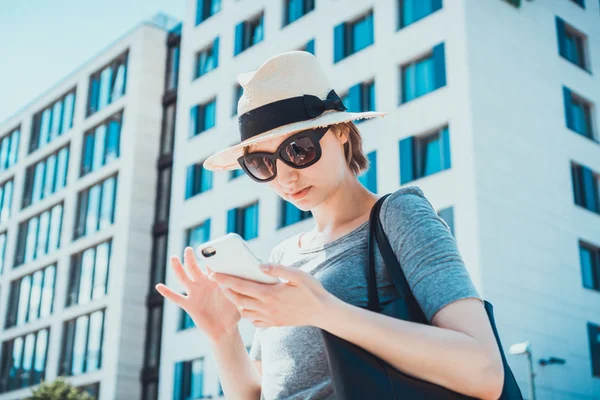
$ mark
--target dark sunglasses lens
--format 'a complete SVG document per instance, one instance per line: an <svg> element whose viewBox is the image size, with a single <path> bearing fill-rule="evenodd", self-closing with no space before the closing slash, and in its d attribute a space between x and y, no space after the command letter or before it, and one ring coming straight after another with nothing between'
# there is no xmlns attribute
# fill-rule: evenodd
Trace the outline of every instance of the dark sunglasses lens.
<svg viewBox="0 0 600 400"><path fill-rule="evenodd" d="M256 178L260 180L265 180L270 178L274 175L275 171L275 167L270 158L262 156L254 156L248 155L244 160L245 165L249 172Z"/></svg>
<svg viewBox="0 0 600 400"><path fill-rule="evenodd" d="M293 142L288 143L280 152L281 157L286 161L297 166L304 166L310 164L316 157L317 153L317 149L311 137L301 136L296 138Z"/></svg>

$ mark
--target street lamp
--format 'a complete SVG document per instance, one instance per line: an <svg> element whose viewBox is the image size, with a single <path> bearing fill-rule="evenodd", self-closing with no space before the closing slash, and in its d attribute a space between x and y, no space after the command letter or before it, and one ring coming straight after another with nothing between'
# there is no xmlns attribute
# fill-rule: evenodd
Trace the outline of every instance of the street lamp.
<svg viewBox="0 0 600 400"><path fill-rule="evenodd" d="M514 355L527 354L529 373L529 396L530 400L535 400L535 392L534 379L535 375L533 369L533 363L532 358L531 347L530 342L524 342L511 345L509 349L509 354Z"/></svg>

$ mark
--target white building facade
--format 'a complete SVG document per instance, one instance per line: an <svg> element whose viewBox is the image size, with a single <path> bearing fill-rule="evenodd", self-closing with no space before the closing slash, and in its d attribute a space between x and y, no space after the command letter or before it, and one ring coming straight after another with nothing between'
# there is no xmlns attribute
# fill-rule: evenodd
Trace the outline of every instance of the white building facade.
<svg viewBox="0 0 600 400"><path fill-rule="evenodd" d="M599 117L596 104L600 104L600 11L598 1L411 0L338 0L288 1L190 0L182 35L170 226L169 254L182 256L184 248L235 230L244 236L258 255L266 259L272 247L290 235L313 228L310 218L283 204L276 194L245 177L204 171L200 163L216 151L239 141L236 107L239 94L236 74L251 71L276 53L303 48L316 54L334 88L352 110L374 109L391 112L384 118L359 123L365 152L369 154L372 169L360 180L381 195L409 185L418 185L452 229L472 279L484 297L495 306L496 320L507 356L526 398L528 391L527 359L507 354L511 343L529 341L533 352L536 392L539 399L591 399L600 397L600 212L598 182L600 171ZM207 338L172 304L164 304L159 399L219 396L220 388ZM251 346L254 328L246 319L239 324L246 346ZM180 289L171 270L167 270L167 284ZM565 364L541 366L552 357L564 360Z"/></svg>
<svg viewBox="0 0 600 400"><path fill-rule="evenodd" d="M157 178L156 161L159 151L162 99L164 89L167 30L155 23L144 21L0 125L2 208L0 226L2 273L0 277L1 341L0 399L23 399L42 380L52 381L63 374L72 385L82 387L101 400L141 398L140 375L144 355L145 297L150 279L152 217Z"/></svg>

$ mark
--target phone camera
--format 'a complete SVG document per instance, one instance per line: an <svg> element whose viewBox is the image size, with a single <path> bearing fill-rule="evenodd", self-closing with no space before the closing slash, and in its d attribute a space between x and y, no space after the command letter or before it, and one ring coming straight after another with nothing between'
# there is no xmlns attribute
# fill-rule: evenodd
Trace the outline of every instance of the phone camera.
<svg viewBox="0 0 600 400"><path fill-rule="evenodd" d="M209 258L207 257L211 257L216 254L216 250L212 247L208 247L202 250L202 252L203 256Z"/></svg>

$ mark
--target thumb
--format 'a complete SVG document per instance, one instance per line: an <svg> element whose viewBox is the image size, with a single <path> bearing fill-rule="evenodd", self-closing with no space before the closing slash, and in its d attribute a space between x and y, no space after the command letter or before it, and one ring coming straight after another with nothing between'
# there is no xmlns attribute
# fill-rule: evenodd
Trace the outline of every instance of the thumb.
<svg viewBox="0 0 600 400"><path fill-rule="evenodd" d="M261 264L260 267L261 271L267 275L279 277L292 282L297 282L300 278L299 272L296 268L288 267L283 265L277 264Z"/></svg>

